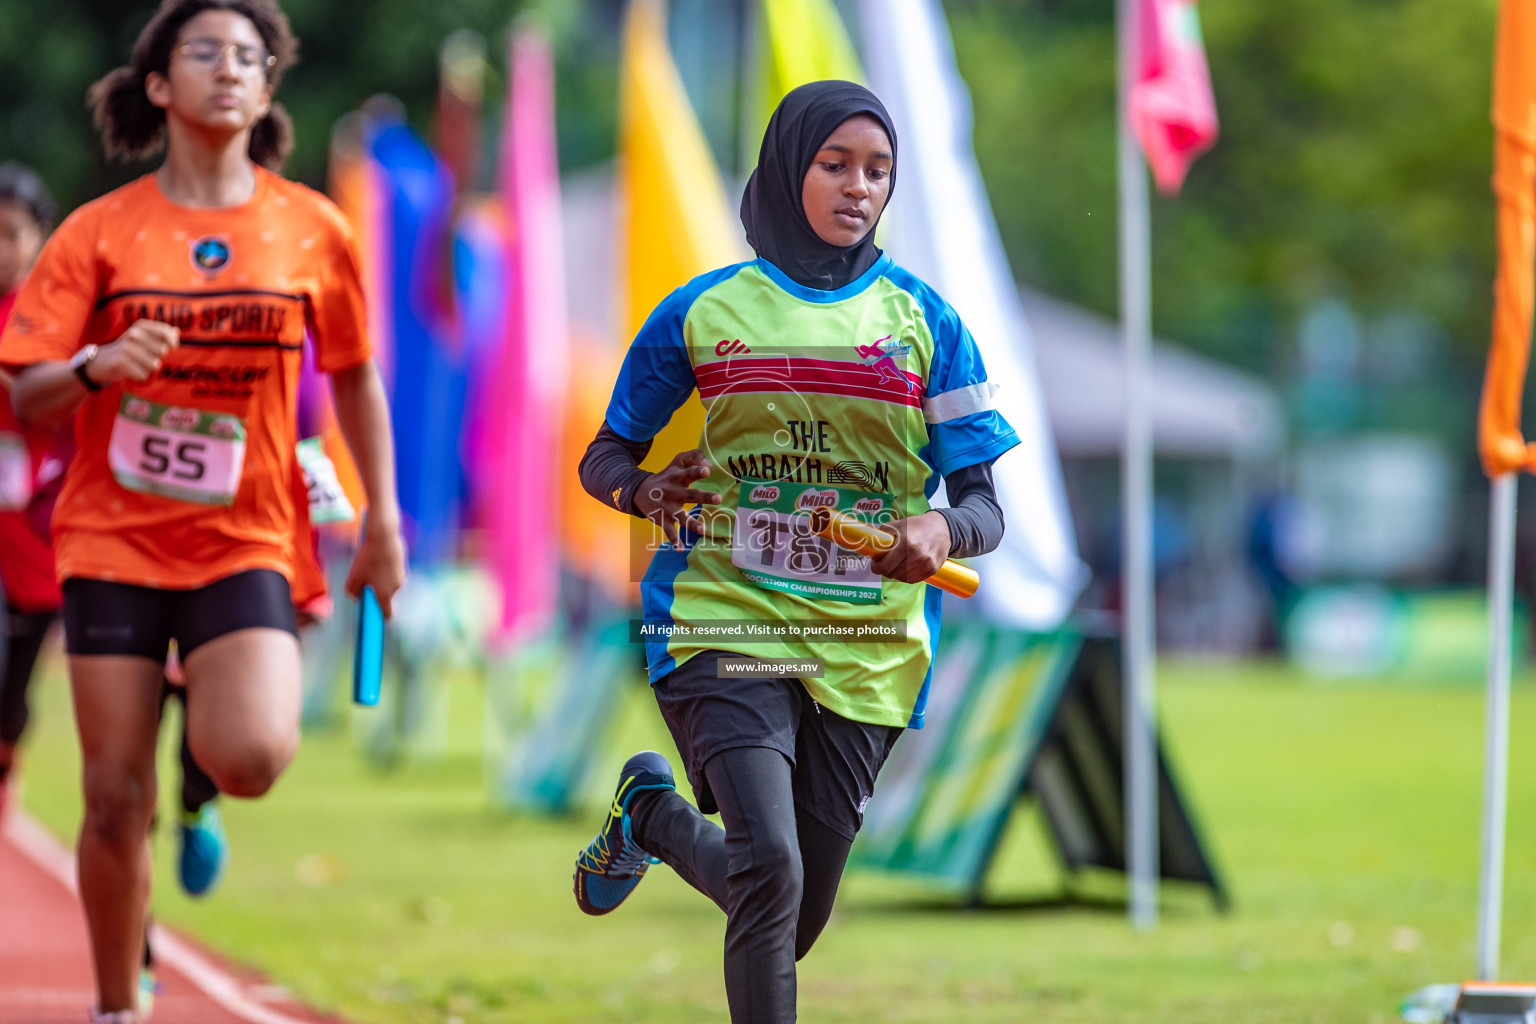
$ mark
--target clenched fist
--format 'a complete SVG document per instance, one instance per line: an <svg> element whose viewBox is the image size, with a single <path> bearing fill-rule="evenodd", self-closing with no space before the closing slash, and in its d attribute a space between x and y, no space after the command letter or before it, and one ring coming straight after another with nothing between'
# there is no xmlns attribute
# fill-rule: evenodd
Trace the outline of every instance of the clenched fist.
<svg viewBox="0 0 1536 1024"><path fill-rule="evenodd" d="M179 329L161 322L141 319L131 325L120 338L101 347L96 357L89 365L87 372L93 381L103 385L108 385L123 380L144 381L159 369L165 356L179 345Z"/></svg>

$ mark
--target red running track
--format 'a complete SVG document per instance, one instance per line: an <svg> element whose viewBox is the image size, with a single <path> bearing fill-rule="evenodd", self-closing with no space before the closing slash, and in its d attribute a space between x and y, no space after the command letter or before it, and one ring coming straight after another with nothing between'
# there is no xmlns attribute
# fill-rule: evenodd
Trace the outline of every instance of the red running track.
<svg viewBox="0 0 1536 1024"><path fill-rule="evenodd" d="M95 997L84 916L75 894L73 856L25 814L14 808L0 828L0 1024L84 1024ZM161 926L152 935L161 990L154 1004L153 1024L346 1024L340 1018L319 1014L294 1002L284 991L270 985L253 972L234 966L210 951Z"/></svg>

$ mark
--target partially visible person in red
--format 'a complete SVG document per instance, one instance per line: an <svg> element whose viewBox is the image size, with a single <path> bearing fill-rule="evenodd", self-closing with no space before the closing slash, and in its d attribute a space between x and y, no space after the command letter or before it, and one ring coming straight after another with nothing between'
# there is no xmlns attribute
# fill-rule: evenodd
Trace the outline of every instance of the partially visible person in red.
<svg viewBox="0 0 1536 1024"><path fill-rule="evenodd" d="M10 799L17 746L28 722L27 688L40 647L62 604L48 532L53 506L73 447L69 427L23 429L7 398L0 400L0 581L5 601L3 673L0 677L0 815L4 814ZM31 169L13 162L0 164L0 330L8 320L22 280L36 258L56 219L56 204L40 177ZM9 377L0 381L9 389Z"/></svg>

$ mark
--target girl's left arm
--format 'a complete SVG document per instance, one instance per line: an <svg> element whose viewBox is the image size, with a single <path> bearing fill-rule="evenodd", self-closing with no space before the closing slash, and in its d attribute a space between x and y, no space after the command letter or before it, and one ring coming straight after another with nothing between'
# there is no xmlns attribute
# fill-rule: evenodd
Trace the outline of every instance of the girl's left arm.
<svg viewBox="0 0 1536 1024"><path fill-rule="evenodd" d="M996 549L1002 539L1005 527L1003 514L998 502L990 462L958 468L945 476L945 487L950 507L933 509L947 521L952 542L948 557L953 558L975 557Z"/></svg>
<svg viewBox="0 0 1536 1024"><path fill-rule="evenodd" d="M897 544L884 555L872 561L872 570L878 574L911 583L925 581L948 558L974 557L994 550L1000 542L1004 531L1003 515L997 500L990 462L958 468L944 477L950 508L936 508L917 516L887 524L885 528L897 537Z"/></svg>
<svg viewBox="0 0 1536 1024"><path fill-rule="evenodd" d="M368 502L364 531L344 588L356 599L364 586L371 586L386 617L392 612L392 598L404 581L406 572L404 544L400 534L401 517L396 488L393 442L387 401L382 382L372 358L331 374L331 383L338 424L356 465Z"/></svg>

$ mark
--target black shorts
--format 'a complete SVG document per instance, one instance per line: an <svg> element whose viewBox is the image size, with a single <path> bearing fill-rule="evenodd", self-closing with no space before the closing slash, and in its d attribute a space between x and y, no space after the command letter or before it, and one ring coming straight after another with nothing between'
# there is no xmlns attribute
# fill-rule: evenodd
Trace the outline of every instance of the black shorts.
<svg viewBox="0 0 1536 1024"><path fill-rule="evenodd" d="M708 814L719 810L702 769L709 759L723 750L742 747L765 747L779 751L792 764L795 805L851 842L856 836L878 773L904 729L851 721L815 703L799 679L768 677L716 678L718 658L742 656L714 650L699 653L654 683L652 690L682 758L699 809Z"/></svg>
<svg viewBox="0 0 1536 1024"><path fill-rule="evenodd" d="M266 568L240 572L200 588L183 591L72 577L63 583L63 617L67 652L72 655L128 655L164 662L173 638L183 658L201 645L229 633L248 628L274 628L297 635L297 623L288 580L278 572Z"/></svg>

